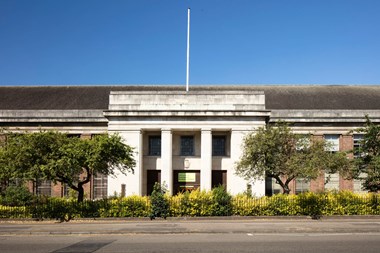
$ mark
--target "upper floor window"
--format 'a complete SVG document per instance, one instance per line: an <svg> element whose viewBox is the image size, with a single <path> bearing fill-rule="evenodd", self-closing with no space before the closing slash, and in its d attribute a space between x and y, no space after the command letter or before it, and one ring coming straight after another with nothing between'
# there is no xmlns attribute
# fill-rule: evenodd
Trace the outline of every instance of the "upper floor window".
<svg viewBox="0 0 380 253"><path fill-rule="evenodd" d="M226 154L226 136L220 136L216 135L218 136L212 136L212 156L225 156Z"/></svg>
<svg viewBox="0 0 380 253"><path fill-rule="evenodd" d="M152 156L161 156L161 136L149 136L149 155Z"/></svg>
<svg viewBox="0 0 380 253"><path fill-rule="evenodd" d="M324 136L326 141L329 145L328 150L326 151L334 152L338 152L339 150L339 142L340 136L335 134L329 134Z"/></svg>
<svg viewBox="0 0 380 253"><path fill-rule="evenodd" d="M362 150L361 152L363 138L363 134L354 134L353 137L353 148L354 158L361 157L362 155Z"/></svg>
<svg viewBox="0 0 380 253"><path fill-rule="evenodd" d="M194 136L181 136L180 151L180 155L183 156L194 156Z"/></svg>

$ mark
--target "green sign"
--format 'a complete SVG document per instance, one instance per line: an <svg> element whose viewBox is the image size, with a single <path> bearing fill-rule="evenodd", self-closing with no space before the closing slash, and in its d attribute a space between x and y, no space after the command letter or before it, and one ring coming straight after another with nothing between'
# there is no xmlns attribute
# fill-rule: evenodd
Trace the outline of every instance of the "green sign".
<svg viewBox="0 0 380 253"><path fill-rule="evenodd" d="M179 172L178 175L178 182L188 183L189 182L196 182L196 173L192 172Z"/></svg>

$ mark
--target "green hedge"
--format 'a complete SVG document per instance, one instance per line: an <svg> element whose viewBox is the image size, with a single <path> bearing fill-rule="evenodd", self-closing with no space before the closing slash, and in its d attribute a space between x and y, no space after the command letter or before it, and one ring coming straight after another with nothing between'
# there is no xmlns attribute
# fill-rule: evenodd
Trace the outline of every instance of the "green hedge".
<svg viewBox="0 0 380 253"><path fill-rule="evenodd" d="M341 192L315 193L304 193L297 195L286 195L280 194L269 197L254 198L241 194L233 197L222 188L217 188L209 192L196 190L191 192L181 193L175 196L165 196L169 204L168 215L173 217L186 216L228 216L232 215L241 216L271 216L308 215L312 216L319 215L380 215L380 194L357 194L345 191ZM24 206L8 206L0 205L0 218L25 218L69 220L75 218L118 217L148 217L151 212L150 197L132 196L121 198L113 198L93 201L88 200L78 204L75 199L49 198L42 198L35 200L32 204Z"/></svg>

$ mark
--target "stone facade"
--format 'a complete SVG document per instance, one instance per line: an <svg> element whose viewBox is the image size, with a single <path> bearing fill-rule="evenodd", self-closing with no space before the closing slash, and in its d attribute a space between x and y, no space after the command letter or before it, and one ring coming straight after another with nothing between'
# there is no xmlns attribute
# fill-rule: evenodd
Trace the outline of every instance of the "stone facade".
<svg viewBox="0 0 380 253"><path fill-rule="evenodd" d="M199 173L200 182L185 182L187 187L198 187L198 183L201 190L211 190L212 186L213 171L225 171L227 175L225 184L230 192L234 194L245 191L248 183L234 174L234 163L239 159L241 152L241 146L244 135L258 127L264 126L269 117L269 112L265 108L265 96L263 92L243 92L235 91L223 92L213 91L188 93L172 91L168 92L157 92L153 94L149 92L111 92L109 108L104 114L108 121L108 133L118 132L127 143L135 148L135 157L137 162L135 174L109 179L109 192L118 192L122 184L126 183L127 195L134 194L142 195L149 194L147 185L148 173L153 170L159 170L161 174L160 182L166 184L170 193L174 193L179 190L174 186L180 184L180 179L172 176L177 170L177 177L188 173ZM223 136L225 140L225 153L220 156L212 156L212 142L214 136ZM148 154L149 144L148 140L149 136L158 136L161 141L161 156ZM188 154L182 152L182 139L185 135L190 138L193 151ZM253 185L253 190L259 195L264 195L265 191L264 182L247 182Z"/></svg>

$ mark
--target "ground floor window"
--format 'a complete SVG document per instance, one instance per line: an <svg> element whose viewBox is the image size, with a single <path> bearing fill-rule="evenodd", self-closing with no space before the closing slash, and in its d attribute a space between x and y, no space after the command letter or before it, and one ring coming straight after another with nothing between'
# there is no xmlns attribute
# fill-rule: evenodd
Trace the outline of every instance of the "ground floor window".
<svg viewBox="0 0 380 253"><path fill-rule="evenodd" d="M326 173L325 176L325 190L329 191L334 190L339 190L340 185L339 182L339 173L329 174Z"/></svg>
<svg viewBox="0 0 380 253"><path fill-rule="evenodd" d="M298 178L300 179L296 179L295 192L297 194L304 192L308 192L310 189L310 181L306 180L302 178Z"/></svg>
<svg viewBox="0 0 380 253"><path fill-rule="evenodd" d="M266 177L265 180L265 195L268 196L273 196L271 195L282 193L282 189L281 186L277 183L275 179L270 177Z"/></svg>
<svg viewBox="0 0 380 253"><path fill-rule="evenodd" d="M96 199L106 198L107 196L108 181L108 177L107 176L103 174L98 173L94 175L93 186L93 198Z"/></svg>
<svg viewBox="0 0 380 253"><path fill-rule="evenodd" d="M50 180L39 180L35 182L36 188L36 195L43 196L51 196L52 185Z"/></svg>
<svg viewBox="0 0 380 253"><path fill-rule="evenodd" d="M360 178L363 178L363 179L354 179L353 182L353 189L355 193L364 193L368 191L364 190L363 189L364 178L366 177L366 174L365 173L361 173L360 176Z"/></svg>

